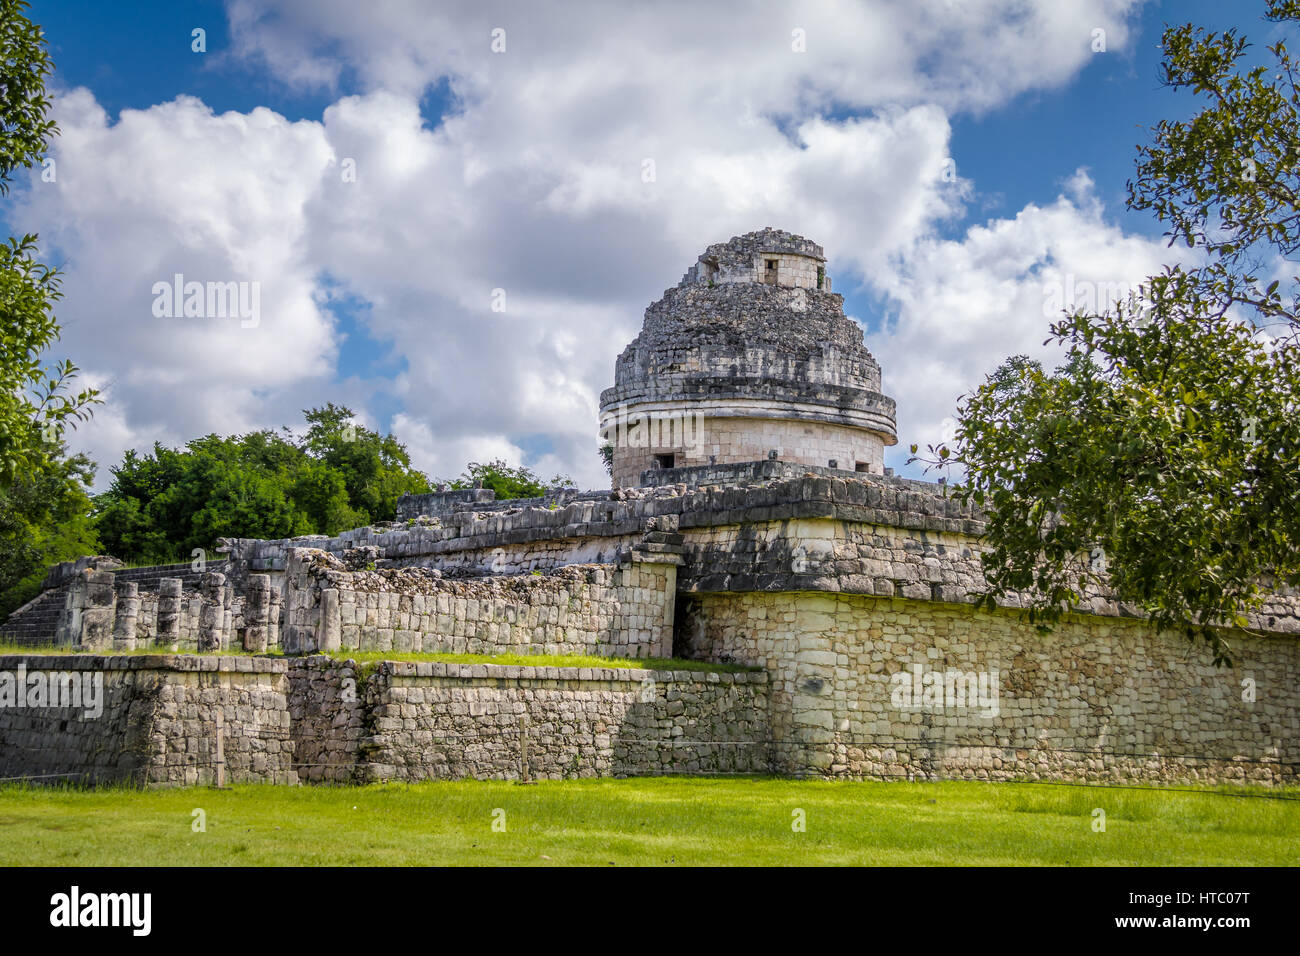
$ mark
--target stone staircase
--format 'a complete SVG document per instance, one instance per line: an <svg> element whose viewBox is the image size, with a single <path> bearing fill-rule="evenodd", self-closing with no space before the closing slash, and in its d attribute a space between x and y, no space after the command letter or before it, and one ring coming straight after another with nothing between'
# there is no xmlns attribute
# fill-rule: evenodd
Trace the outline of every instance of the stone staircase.
<svg viewBox="0 0 1300 956"><path fill-rule="evenodd" d="M141 592L150 592L157 591L160 579L168 577L180 578L184 589L188 592L197 588L202 577L202 572L193 571L191 563L183 563L132 568L113 568L116 582L135 582ZM205 571L226 573L228 561L224 560L208 562Z"/></svg>
<svg viewBox="0 0 1300 956"><path fill-rule="evenodd" d="M41 592L36 598L11 613L6 620L0 623L0 642L28 646L48 645L53 644L60 615L64 609L67 585Z"/></svg>
<svg viewBox="0 0 1300 956"><path fill-rule="evenodd" d="M36 598L11 613L0 625L0 642L28 646L52 645L54 641L60 616L64 608L69 585L63 584L43 591ZM202 573L192 570L191 563L183 563L132 568L113 568L116 582L135 582L141 592L157 592L161 578L171 577L180 578L185 592L192 593L198 588ZM225 573L227 561L210 562L205 570Z"/></svg>

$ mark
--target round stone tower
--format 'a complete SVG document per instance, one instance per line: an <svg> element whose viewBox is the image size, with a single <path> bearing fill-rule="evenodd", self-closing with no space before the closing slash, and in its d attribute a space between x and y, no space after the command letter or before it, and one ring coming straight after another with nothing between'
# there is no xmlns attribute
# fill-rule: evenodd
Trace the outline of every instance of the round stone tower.
<svg viewBox="0 0 1300 956"><path fill-rule="evenodd" d="M770 458L847 471L882 473L884 446L896 444L894 401L881 393L880 367L863 345L863 331L843 314L843 297L832 292L822 247L800 236L768 228L708 247L678 285L646 309L642 331L617 359L614 386L601 393L601 438L613 445L614 487L636 487L646 469L758 461Z"/></svg>

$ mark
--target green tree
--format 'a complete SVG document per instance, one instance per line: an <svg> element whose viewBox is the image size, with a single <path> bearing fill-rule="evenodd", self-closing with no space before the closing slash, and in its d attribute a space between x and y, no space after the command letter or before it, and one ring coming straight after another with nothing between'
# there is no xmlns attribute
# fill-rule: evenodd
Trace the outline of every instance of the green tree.
<svg viewBox="0 0 1300 956"><path fill-rule="evenodd" d="M45 80L53 70L41 29L24 15L29 6L28 0L0 0L0 195L7 194L13 171L20 167L30 168L42 158L50 136L57 134L57 125L47 117L50 103L45 88Z"/></svg>
<svg viewBox="0 0 1300 956"><path fill-rule="evenodd" d="M527 467L511 467L503 460L495 460L487 463L470 462L461 477L448 483L451 489L466 489L479 485L494 490L497 500L542 497L548 488L561 487L575 487L575 482L569 476L557 475L547 484Z"/></svg>
<svg viewBox="0 0 1300 956"><path fill-rule="evenodd" d="M58 272L38 261L35 235L0 241L0 618L36 594L47 565L99 548L90 519L88 490L94 467L84 455L69 456L62 439L65 429L89 417L91 407L99 401L95 389L71 390L78 370L69 360L47 363L44 355L60 335L53 307L60 297ZM0 0L0 195L7 195L16 170L37 166L58 128L48 117L50 103L44 85L53 68L40 28L24 15L29 5L21 0Z"/></svg>
<svg viewBox="0 0 1300 956"><path fill-rule="evenodd" d="M1196 265L1167 267L1136 296L1100 313L1075 312L1052 326L1051 336L1065 348L1066 362L1052 374L1021 356L1008 361L960 405L954 447L931 448L923 461L966 471L960 496L989 509L983 602L989 608L1011 591L1031 591L1030 618L1047 627L1078 606L1085 586L1104 583L1161 627L1207 643L1220 663L1231 658L1221 627L1239 626L1276 583L1300 584L1300 381L1300 280L1286 273L1300 245L1300 100L1293 61L1281 40L1268 49L1271 65L1244 66L1249 43L1233 29L1218 35L1187 24L1163 32L1164 82L1207 100L1205 108L1186 121L1161 121L1149 146L1139 148L1136 177L1129 185L1129 206L1156 214L1170 237L1202 255ZM1300 21L1296 0L1273 0L1266 14L1273 21Z"/></svg>
<svg viewBox="0 0 1300 956"><path fill-rule="evenodd" d="M333 533L367 524L367 518L351 508L345 476L337 470L323 463L307 460L299 468L290 494L302 511L313 529L327 529L326 533Z"/></svg>
<svg viewBox="0 0 1300 956"><path fill-rule="evenodd" d="M287 429L258 431L235 437L210 435L191 441L181 451L156 444L151 454L142 456L130 450L112 471L112 486L96 499L96 526L104 548L113 555L133 561L165 562L189 560L195 549L211 550L220 537L280 538L305 534L333 534L374 521L394 519L400 493L428 491L428 477L410 467L406 449L394 438L351 425L352 411L332 404L303 412L309 427L302 441L295 441Z"/></svg>
<svg viewBox="0 0 1300 956"><path fill-rule="evenodd" d="M128 450L122 464L112 469L113 481L108 491L97 498L96 524L104 547L115 556L135 561L171 562L189 560L195 549L211 550L219 537L280 537L323 530L313 524L305 511L294 500L291 492L303 455L290 443L272 433L258 432L232 439L211 435L190 442L182 452L155 444L153 454L142 456ZM283 459L278 467L267 459Z"/></svg>
<svg viewBox="0 0 1300 956"><path fill-rule="evenodd" d="M60 334L52 306L60 297L58 272L36 260L36 237L30 234L0 243L0 488L19 480L35 482L49 463L46 456L60 449L63 429L85 419L98 399L94 388L73 393L71 384L79 370L68 360L46 365L42 357ZM53 68L40 28L23 15L29 5L23 0L0 0L0 195L7 194L15 169L32 167L40 160L57 128L47 117L50 104L44 83Z"/></svg>
<svg viewBox="0 0 1300 956"><path fill-rule="evenodd" d="M55 448L43 454L46 466L37 471L26 470L21 477L0 490L0 619L35 596L49 565L81 555L97 553L99 545L89 514L91 502L87 490L93 478L94 465L83 455L68 456L65 450Z"/></svg>
<svg viewBox="0 0 1300 956"><path fill-rule="evenodd" d="M379 520L392 520L396 510L396 502L402 495L427 492L430 488L427 477L412 468L407 450L391 435L382 435L354 423L352 409L328 403L325 407L303 411L309 426L302 446L308 454L333 469L343 477L349 505L355 513L356 526Z"/></svg>

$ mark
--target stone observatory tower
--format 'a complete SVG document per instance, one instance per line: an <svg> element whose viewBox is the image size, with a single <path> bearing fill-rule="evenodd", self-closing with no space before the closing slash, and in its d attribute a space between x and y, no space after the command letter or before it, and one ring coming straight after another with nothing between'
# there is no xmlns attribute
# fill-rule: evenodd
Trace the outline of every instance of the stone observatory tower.
<svg viewBox="0 0 1300 956"><path fill-rule="evenodd" d="M884 446L896 444L895 402L881 393L881 368L864 346L862 329L843 314L843 296L832 293L822 248L808 239L770 227L709 246L676 287L646 309L642 331L617 359L614 386L601 393L600 437L613 446L613 486L640 486L643 470L776 460L843 471L882 473Z"/></svg>

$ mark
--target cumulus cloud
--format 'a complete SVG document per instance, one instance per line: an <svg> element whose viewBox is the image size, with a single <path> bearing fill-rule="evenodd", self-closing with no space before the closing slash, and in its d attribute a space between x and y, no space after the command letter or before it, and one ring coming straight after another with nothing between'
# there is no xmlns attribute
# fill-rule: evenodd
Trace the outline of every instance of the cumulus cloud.
<svg viewBox="0 0 1300 956"><path fill-rule="evenodd" d="M1063 308L1104 309L1134 290L1170 258L1163 240L1124 234L1118 226L1107 221L1085 170L1078 170L1067 180L1066 191L1048 206L1029 205L1014 217L972 227L956 240L926 239L915 244L900 267L877 276L893 311L883 331L871 339L871 348L885 370L885 390L897 400L900 447L889 457L901 467L909 444L924 445L950 439L958 396L974 388L1009 355L1026 354L1052 368L1064 358L1058 346L1044 346L1050 324L1061 317Z"/></svg>
<svg viewBox="0 0 1300 956"><path fill-rule="evenodd" d="M372 5L361 18L350 0L229 0L228 11L237 55L265 66L290 83L306 87L335 87L349 70L366 86L415 94L444 76L468 100L503 98L563 119L558 137L587 139L588 125L613 113L624 117L619 125L639 137L650 110L721 109L740 122L767 114L795 115L842 104L865 107L935 103L948 110L990 108L1025 90L1056 86L1070 80L1092 53L1094 31L1104 31L1108 51L1123 50L1131 39L1128 18L1139 0L1078 0L1051 4L983 0L886 0L847 4L830 0L794 5L768 0L737 7L680 0L623 5L596 0L513 3L502 0L464 0L433 5L417 0L396 0Z"/></svg>
<svg viewBox="0 0 1300 956"><path fill-rule="evenodd" d="M9 215L19 228L31 228L65 263L61 349L82 364L90 381L105 389L108 402L73 440L105 466L118 460L124 447L181 442L210 431L231 432L272 424L286 394L305 381L330 377L337 349L332 321L316 304L315 266L304 258L305 206L328 159L329 148L319 124L290 122L267 109L217 115L197 100L186 96L145 110L127 110L112 124L91 93L81 88L56 100L61 136L54 141L55 181L33 183ZM207 312L206 283L245 283L247 313L185 317L183 300L173 309L158 309L156 286L173 286L177 275L204 285L203 306Z"/></svg>
<svg viewBox="0 0 1300 956"><path fill-rule="evenodd" d="M588 484L605 480L593 450L599 390L611 382L614 355L637 333L643 308L676 281L705 245L771 222L817 237L830 247L850 249L861 268L874 268L922 235L932 220L955 212L962 185L939 182L949 131L945 115L931 106L834 124L812 119L788 137L766 123L725 140L706 136L658 145L653 180L645 182L636 150L598 162L580 141L552 144L544 161L514 150L484 152L465 118L431 131L424 128L414 102L387 91L343 99L325 112L324 129L337 154L355 159L356 182L332 184L318 195L312 211L312 259L374 307L370 334L398 344L407 367L394 385L406 408L440 434L456 437L470 428L508 436L542 433L572 451L566 469ZM523 143L543 138L540 125L521 133Z"/></svg>

